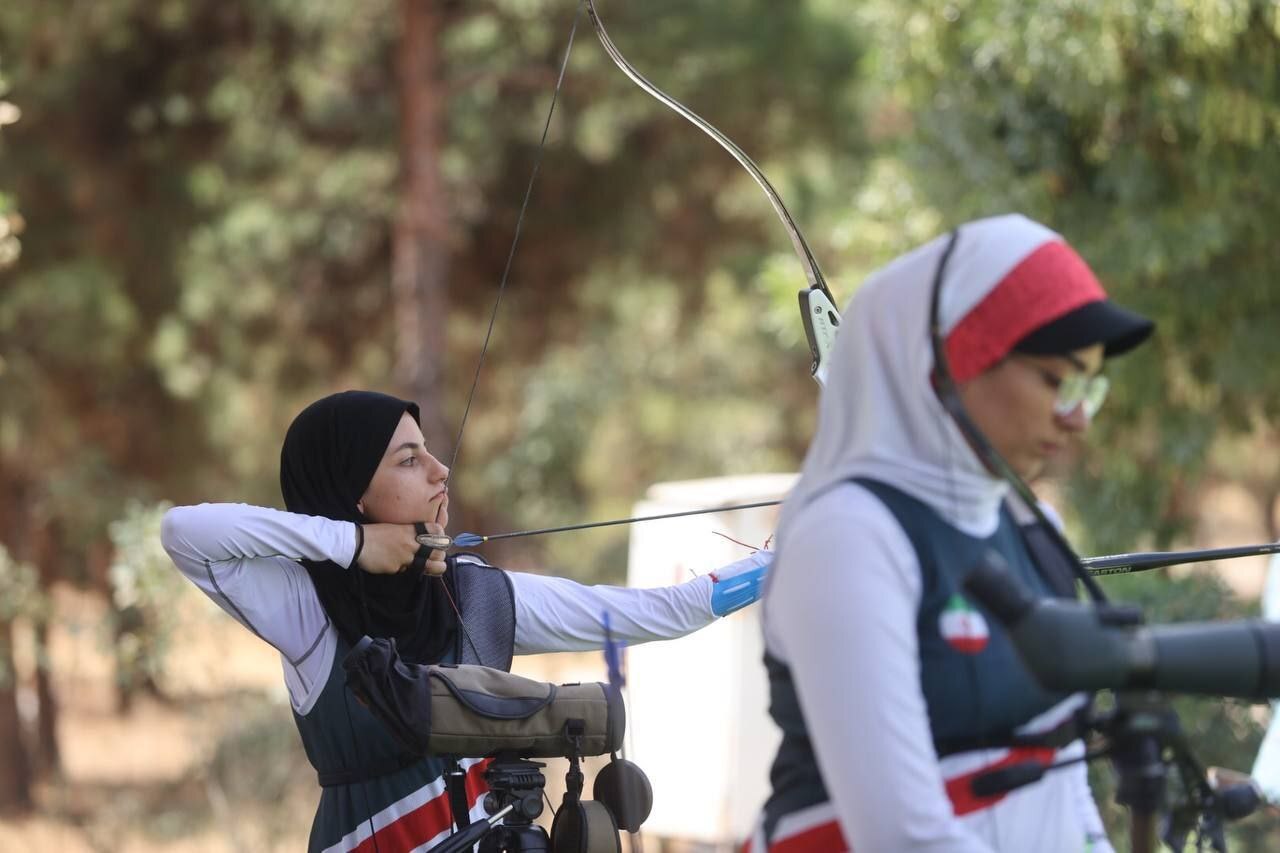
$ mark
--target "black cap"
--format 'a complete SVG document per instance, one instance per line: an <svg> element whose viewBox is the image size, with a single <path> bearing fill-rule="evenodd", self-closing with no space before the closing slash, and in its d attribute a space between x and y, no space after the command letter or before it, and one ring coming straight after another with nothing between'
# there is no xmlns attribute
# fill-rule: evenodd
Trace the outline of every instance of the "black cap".
<svg viewBox="0 0 1280 853"><path fill-rule="evenodd" d="M1136 347L1147 339L1154 331L1154 323L1145 317L1115 304L1109 300L1100 300L1087 303L1043 325L1026 335L1013 346L1013 351L1037 355L1056 355L1071 352L1101 343L1106 357L1120 355Z"/></svg>

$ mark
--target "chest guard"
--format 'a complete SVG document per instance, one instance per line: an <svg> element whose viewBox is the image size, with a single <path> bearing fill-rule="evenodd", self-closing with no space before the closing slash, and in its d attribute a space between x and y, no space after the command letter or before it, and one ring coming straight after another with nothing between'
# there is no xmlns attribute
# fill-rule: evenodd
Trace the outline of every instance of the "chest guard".
<svg viewBox="0 0 1280 853"><path fill-rule="evenodd" d="M915 550L921 572L922 592L917 614L921 683L936 751L941 756L979 748L1018 745L1024 740L1014 729L1062 701L1067 695L1043 690L1023 667L1005 631L963 594L963 581L987 548L999 551L1019 579L1041 596L1074 597L1074 583L1067 560L1053 548L1046 532L1033 525L1020 524L1009 507L1002 509L998 529L989 537L972 537L951 526L924 503L889 485L860 477L853 481L869 491L891 512ZM765 835L770 838L782 816L828 800L789 667L766 652L765 661L770 683L770 713L784 734L771 771L772 793L765 807ZM1073 724L1036 739L1035 745L1060 745L1076 737Z"/></svg>
<svg viewBox="0 0 1280 853"><path fill-rule="evenodd" d="M457 633L454 661L463 664L475 664L505 671L510 670L514 652L515 614L513 588L506 572L489 565L479 555L462 552L447 557L447 563L454 582L456 603L462 617Z"/></svg>

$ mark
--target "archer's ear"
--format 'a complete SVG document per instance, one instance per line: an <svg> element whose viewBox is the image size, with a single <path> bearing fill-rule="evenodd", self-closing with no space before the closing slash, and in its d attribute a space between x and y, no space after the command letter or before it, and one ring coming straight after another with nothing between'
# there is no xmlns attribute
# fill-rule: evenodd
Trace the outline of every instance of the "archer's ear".
<svg viewBox="0 0 1280 853"><path fill-rule="evenodd" d="M363 504L363 500L358 500L356 506L358 512L363 516L365 513L365 509Z"/></svg>

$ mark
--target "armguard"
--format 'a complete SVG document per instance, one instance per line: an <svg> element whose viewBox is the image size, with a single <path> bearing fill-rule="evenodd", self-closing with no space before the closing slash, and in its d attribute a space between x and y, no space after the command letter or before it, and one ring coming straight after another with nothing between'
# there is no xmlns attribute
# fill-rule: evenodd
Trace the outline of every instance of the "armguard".
<svg viewBox="0 0 1280 853"><path fill-rule="evenodd" d="M763 585L774 556L772 552L761 550L751 556L712 573L713 583L711 602L712 612L719 617L725 616L757 601L763 593Z"/></svg>

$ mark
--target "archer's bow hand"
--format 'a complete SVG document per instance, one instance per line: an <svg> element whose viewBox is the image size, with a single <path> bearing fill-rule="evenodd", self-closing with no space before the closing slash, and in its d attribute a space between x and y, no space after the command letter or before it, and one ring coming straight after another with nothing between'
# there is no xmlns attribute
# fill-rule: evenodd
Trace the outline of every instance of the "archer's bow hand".
<svg viewBox="0 0 1280 853"><path fill-rule="evenodd" d="M711 601L712 611L717 616L725 616L757 601L763 593L763 584L774 558L773 551L760 550L750 556L713 571L711 575L713 582Z"/></svg>

